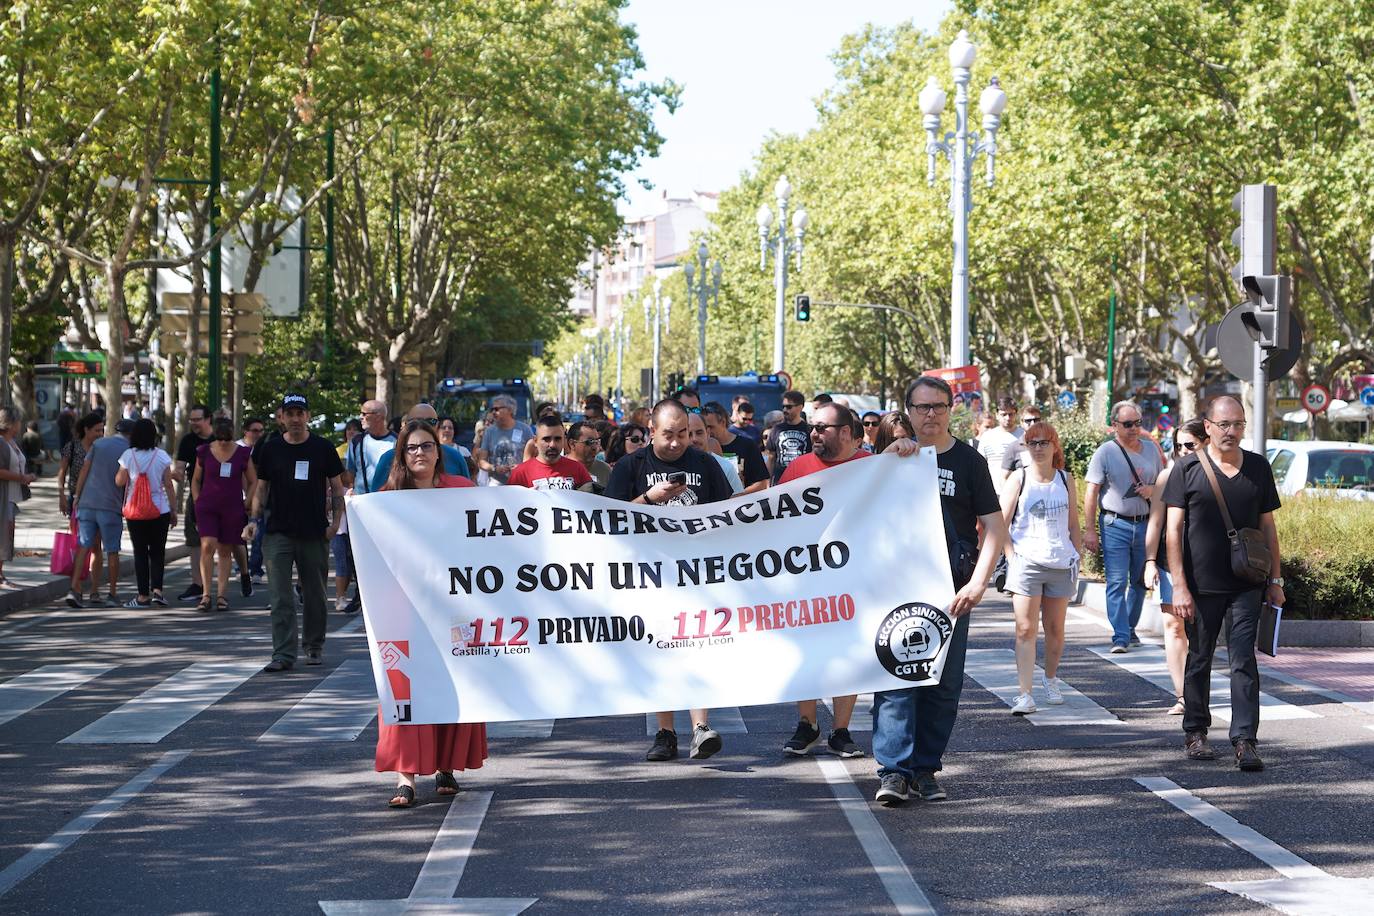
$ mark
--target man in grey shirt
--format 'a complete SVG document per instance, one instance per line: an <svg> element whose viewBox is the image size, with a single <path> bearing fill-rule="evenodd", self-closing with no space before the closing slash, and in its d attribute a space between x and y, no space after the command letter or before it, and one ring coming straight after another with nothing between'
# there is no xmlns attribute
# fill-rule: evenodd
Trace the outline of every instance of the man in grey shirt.
<svg viewBox="0 0 1374 916"><path fill-rule="evenodd" d="M508 395L497 395L490 401L495 421L486 427L479 448L475 450L474 457L479 468L488 472L493 483L506 484L511 471L523 461L523 454L526 442L534 437L532 429L526 424L518 422L515 417L516 401Z"/></svg>
<svg viewBox="0 0 1374 916"><path fill-rule="evenodd" d="M115 484L115 476L119 469L119 459L129 447L129 435L133 427L133 420L123 419L115 425L116 434L96 440L88 451L76 486L75 500L78 529L78 544L70 590L65 600L67 605L74 608L82 607L79 591L81 579L84 573L86 556L99 540L107 556L108 593L102 604L106 607L118 607L117 589L123 520L124 491Z"/></svg>
<svg viewBox="0 0 1374 916"><path fill-rule="evenodd" d="M1106 577L1107 615L1113 630L1111 653L1119 654L1140 643L1134 631L1143 610L1144 594L1145 539L1154 483L1164 464L1163 452L1153 439L1141 435L1141 413L1131 401L1115 404L1111 416L1114 438L1100 445L1090 461L1084 506L1085 524L1084 545L1089 551L1101 550Z"/></svg>

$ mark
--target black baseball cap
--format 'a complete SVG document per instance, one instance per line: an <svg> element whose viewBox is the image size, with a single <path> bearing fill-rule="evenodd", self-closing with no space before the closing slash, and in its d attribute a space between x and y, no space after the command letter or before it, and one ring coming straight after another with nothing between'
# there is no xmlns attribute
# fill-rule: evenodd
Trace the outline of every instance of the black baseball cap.
<svg viewBox="0 0 1374 916"><path fill-rule="evenodd" d="M307 400L305 396L297 393L289 393L283 397L280 407L281 410L296 408L307 411L309 410Z"/></svg>
<svg viewBox="0 0 1374 916"><path fill-rule="evenodd" d="M135 426L135 421L131 419L125 418L119 420L115 425L114 429L116 434L131 434Z"/></svg>

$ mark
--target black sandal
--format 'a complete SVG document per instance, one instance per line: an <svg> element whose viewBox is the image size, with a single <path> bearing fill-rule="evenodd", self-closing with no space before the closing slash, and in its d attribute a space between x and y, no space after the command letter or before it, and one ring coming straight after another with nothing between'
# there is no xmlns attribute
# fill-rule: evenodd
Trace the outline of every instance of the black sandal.
<svg viewBox="0 0 1374 916"><path fill-rule="evenodd" d="M394 808L409 808L414 806L416 797L414 789L411 786L401 785L396 787L391 796L389 803L389 807ZM395 801L398 797L403 798L404 802L399 804Z"/></svg>
<svg viewBox="0 0 1374 916"><path fill-rule="evenodd" d="M194 609L198 613L209 613L212 608L212 603L209 595L204 595L198 602Z"/></svg>
<svg viewBox="0 0 1374 916"><path fill-rule="evenodd" d="M436 794L443 796L452 796L459 793L460 788L455 778L452 773L437 772L435 776L435 784Z"/></svg>
<svg viewBox="0 0 1374 916"><path fill-rule="evenodd" d="M223 596L218 596L216 603L216 610L222 612L229 610L229 603L227 597Z"/></svg>

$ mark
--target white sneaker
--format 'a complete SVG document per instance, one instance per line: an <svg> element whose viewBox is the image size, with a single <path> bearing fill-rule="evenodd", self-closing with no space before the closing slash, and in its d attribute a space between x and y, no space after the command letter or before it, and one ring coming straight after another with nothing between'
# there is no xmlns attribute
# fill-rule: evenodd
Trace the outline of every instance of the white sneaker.
<svg viewBox="0 0 1374 916"><path fill-rule="evenodd" d="M1066 686L1064 682L1057 677L1046 677L1043 684L1045 700L1048 705L1060 705L1064 703L1063 691Z"/></svg>
<svg viewBox="0 0 1374 916"><path fill-rule="evenodd" d="M1011 714L1017 716L1022 716L1036 712L1037 708L1035 703L1030 693L1023 693L1018 695L1011 709Z"/></svg>
<svg viewBox="0 0 1374 916"><path fill-rule="evenodd" d="M345 597L336 598L336 612L342 612L348 607L348 599Z"/></svg>

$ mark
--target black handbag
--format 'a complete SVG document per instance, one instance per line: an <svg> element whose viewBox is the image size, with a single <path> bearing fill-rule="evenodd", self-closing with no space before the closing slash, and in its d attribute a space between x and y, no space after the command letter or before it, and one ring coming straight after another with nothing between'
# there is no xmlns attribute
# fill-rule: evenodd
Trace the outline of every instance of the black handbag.
<svg viewBox="0 0 1374 916"><path fill-rule="evenodd" d="M1204 448L1198 452L1200 462L1214 494L1226 528L1229 542L1231 570L1237 578L1255 585L1263 585L1269 580L1272 559L1264 532L1253 528L1236 528L1214 472L1211 459Z"/></svg>

